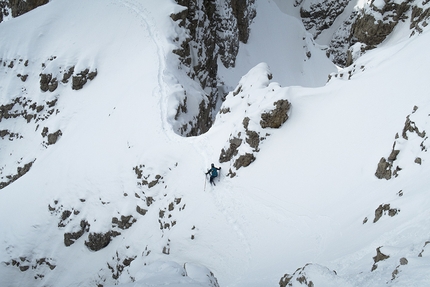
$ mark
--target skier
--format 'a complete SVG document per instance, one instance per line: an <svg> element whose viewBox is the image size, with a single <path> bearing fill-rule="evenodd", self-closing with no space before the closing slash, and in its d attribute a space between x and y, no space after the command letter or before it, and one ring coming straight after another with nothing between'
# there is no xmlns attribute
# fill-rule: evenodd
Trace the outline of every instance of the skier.
<svg viewBox="0 0 430 287"><path fill-rule="evenodd" d="M214 166L213 162L211 165L211 169L206 173L207 174L205 175L210 174L210 183L214 185L215 185L214 178L218 176L218 170L222 169L221 168L221 167L218 168Z"/></svg>

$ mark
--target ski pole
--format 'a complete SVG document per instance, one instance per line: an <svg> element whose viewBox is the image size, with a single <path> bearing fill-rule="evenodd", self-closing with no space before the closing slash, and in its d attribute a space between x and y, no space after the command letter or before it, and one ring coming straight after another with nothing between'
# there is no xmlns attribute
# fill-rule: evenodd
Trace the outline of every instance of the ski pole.
<svg viewBox="0 0 430 287"><path fill-rule="evenodd" d="M205 192L207 178L205 173L204 186L204 190Z"/></svg>

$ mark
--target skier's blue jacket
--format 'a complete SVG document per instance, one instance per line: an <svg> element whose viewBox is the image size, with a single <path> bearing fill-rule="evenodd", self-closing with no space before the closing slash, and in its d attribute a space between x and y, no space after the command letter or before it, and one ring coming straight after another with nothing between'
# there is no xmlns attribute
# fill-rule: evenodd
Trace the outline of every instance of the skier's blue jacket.
<svg viewBox="0 0 430 287"><path fill-rule="evenodd" d="M210 171L211 172L211 176L213 177L217 177L218 175L218 173L217 168L213 167L212 167Z"/></svg>

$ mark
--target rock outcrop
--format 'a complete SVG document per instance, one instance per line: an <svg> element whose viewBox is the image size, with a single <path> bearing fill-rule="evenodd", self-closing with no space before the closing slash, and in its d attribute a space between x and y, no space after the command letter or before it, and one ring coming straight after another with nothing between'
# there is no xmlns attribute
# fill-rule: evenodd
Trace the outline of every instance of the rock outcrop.
<svg viewBox="0 0 430 287"><path fill-rule="evenodd" d="M218 117L219 121L229 117L242 118L242 125L235 125L220 153L219 160L220 163L230 163L228 176L234 177L240 168L248 167L257 159L257 155L260 150L262 142L269 136L272 130L280 128L287 120L291 105L286 96L285 91L276 83L271 83L272 75L266 63L261 63L252 69L243 77L236 89L228 94L225 101L222 106Z"/></svg>
<svg viewBox="0 0 430 287"><path fill-rule="evenodd" d="M375 174L376 178L389 180L393 177L397 177L405 166L409 167L412 165L421 165L424 163L422 159L422 153L427 152L428 146L426 133L425 129L428 127L427 120L429 113L430 107L427 106L419 109L416 105L413 109L412 113L407 116L402 131L395 135L395 139L388 157L382 157L379 162ZM402 152L403 150L407 151L404 157Z"/></svg>

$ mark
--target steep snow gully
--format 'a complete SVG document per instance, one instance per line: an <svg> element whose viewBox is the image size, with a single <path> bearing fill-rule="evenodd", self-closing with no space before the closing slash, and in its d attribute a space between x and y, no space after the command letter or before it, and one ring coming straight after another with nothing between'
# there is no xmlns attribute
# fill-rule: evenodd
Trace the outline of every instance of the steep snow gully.
<svg viewBox="0 0 430 287"><path fill-rule="evenodd" d="M168 108L168 83L166 83L165 75L168 71L166 68L166 59L167 51L163 48L167 45L163 42L162 44L158 31L161 28L157 28L155 19L151 16L151 12L146 8L145 4L137 1L118 0L118 5L123 5L132 11L141 21L143 27L147 28L150 37L145 37L152 42L156 49L156 54L158 62L158 70L157 74L158 84L158 88L155 88L153 93L155 98L159 98L159 105L161 109L161 121L163 125L163 130L167 132L172 129L168 123L167 106Z"/></svg>

